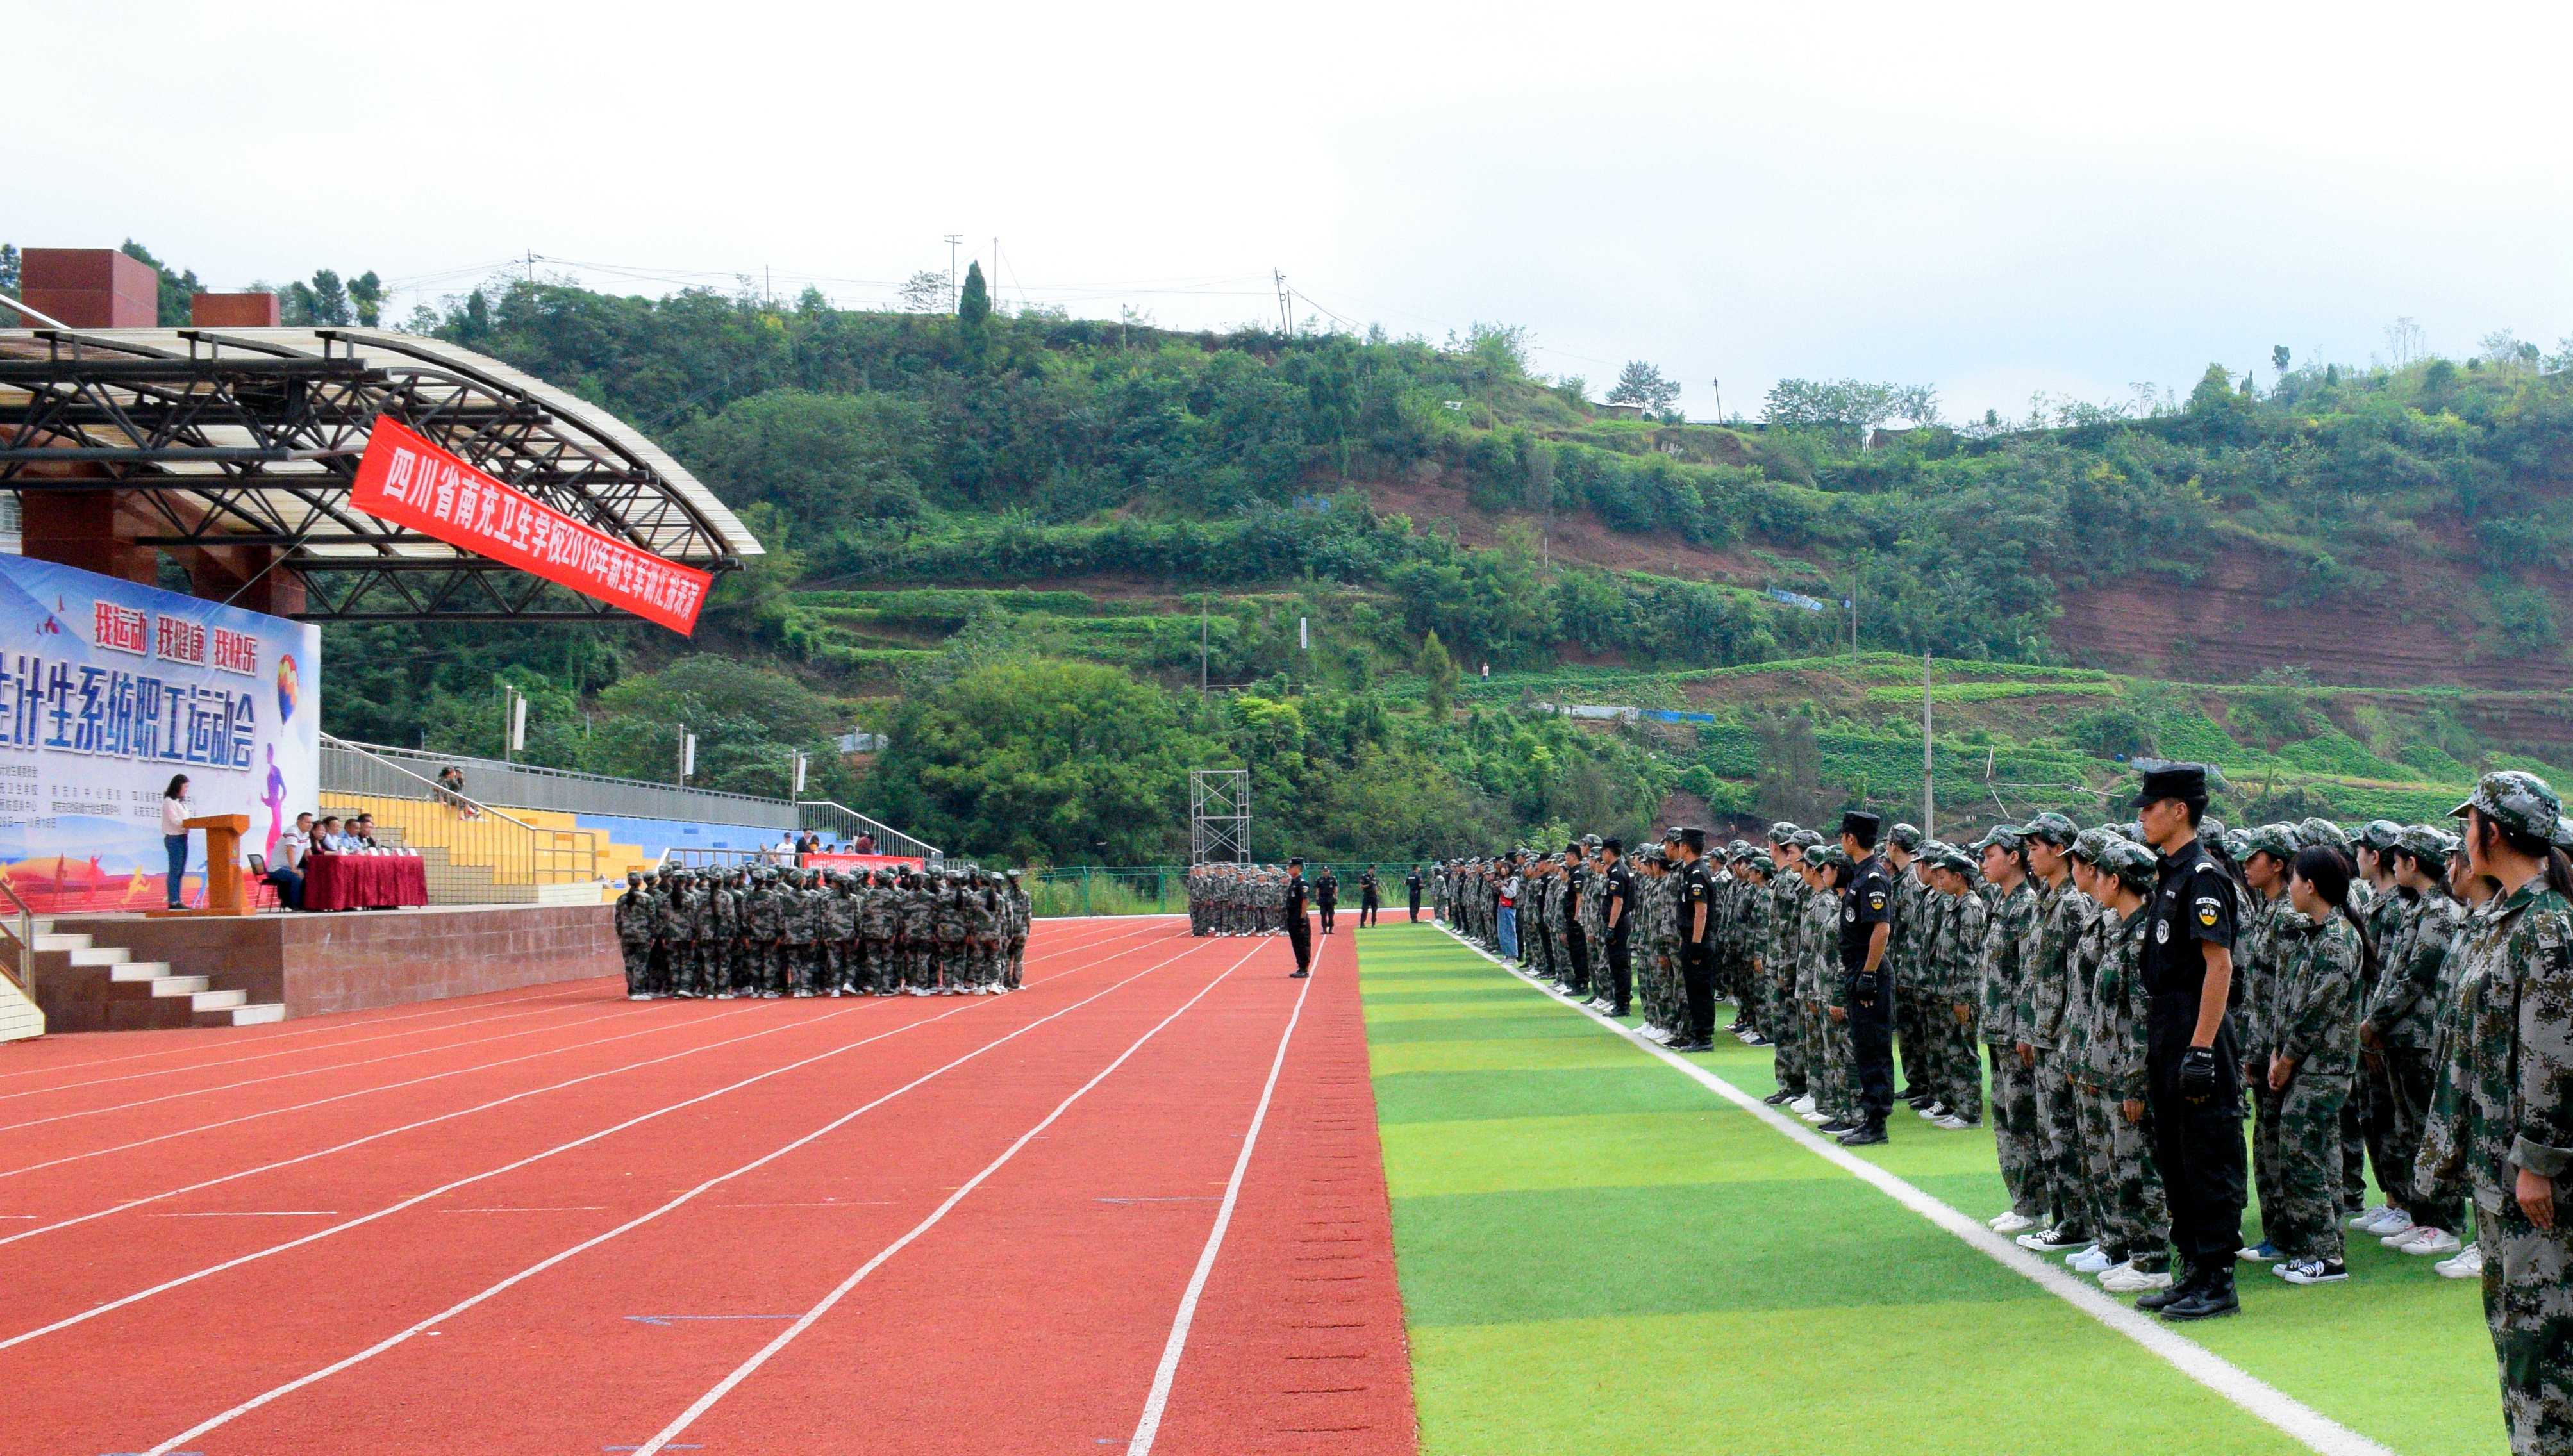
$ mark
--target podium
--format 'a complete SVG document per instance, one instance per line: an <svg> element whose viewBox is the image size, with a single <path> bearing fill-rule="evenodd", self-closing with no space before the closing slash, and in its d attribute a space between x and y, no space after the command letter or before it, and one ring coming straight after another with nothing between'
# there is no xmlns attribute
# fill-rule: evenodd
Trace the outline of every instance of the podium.
<svg viewBox="0 0 2573 1456"><path fill-rule="evenodd" d="M207 868L207 896L204 908L146 911L148 916L240 916L246 914L240 844L242 836L249 829L250 819L245 813L185 819L184 828L205 832Z"/></svg>

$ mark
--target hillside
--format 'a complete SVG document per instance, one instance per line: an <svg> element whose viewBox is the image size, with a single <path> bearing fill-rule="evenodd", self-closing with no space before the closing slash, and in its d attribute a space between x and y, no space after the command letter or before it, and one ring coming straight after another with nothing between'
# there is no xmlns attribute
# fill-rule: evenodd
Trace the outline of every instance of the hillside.
<svg viewBox="0 0 2573 1456"><path fill-rule="evenodd" d="M775 790L776 762L852 722L891 733L895 747L871 771L837 770L828 788L954 842L1054 860L1167 857L1180 842L1187 764L1255 761L1277 842L1391 855L1691 809L1748 814L1788 792L1875 798L1918 766L1918 653L1942 661L1940 751L2016 763L2080 800L2116 776L2119 751L2208 756L2272 803L2293 792L2340 813L2430 802L2488 763L2573 757L2561 634L2573 389L2522 348L2392 369L2290 368L2261 390L2212 367L2188 397L2136 413L2073 405L2044 418L1881 430L1887 389L1789 381L1760 425L1607 416L1580 381L1531 375L1513 330L1482 327L1443 346L1358 336L1195 335L988 311L970 280L962 316L858 314L693 293L654 302L522 282L461 301L435 327L641 421L748 518L776 553L721 586L692 660L672 638L546 630L503 641L333 630L366 664L333 707L335 727L475 747L495 673L519 682L561 728L534 756L616 772L657 772L677 721L721 723L744 747L711 772L718 786ZM1722 752L1663 727L1609 732L1533 714L1536 701L1622 702L1719 714ZM1801 787L1779 779L1784 707L1812 726L1823 756ZM1773 591L1841 601L1855 587L1861 660L1849 667L1846 614L1798 609ZM2106 710L2146 724L2123 750L2072 729ZM1137 731L1111 767L1082 726L1104 712ZM1404 800L1393 813L1366 802L1372 784Z"/></svg>

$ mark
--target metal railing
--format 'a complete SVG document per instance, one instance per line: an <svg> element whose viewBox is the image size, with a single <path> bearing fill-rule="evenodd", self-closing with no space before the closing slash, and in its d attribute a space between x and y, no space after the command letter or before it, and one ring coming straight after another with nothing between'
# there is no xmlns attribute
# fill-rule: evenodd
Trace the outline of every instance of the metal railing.
<svg viewBox="0 0 2573 1456"><path fill-rule="evenodd" d="M792 800L693 788L476 757L352 742L351 746L429 779L450 766L464 773L476 800L524 809L749 826L784 831L803 828Z"/></svg>
<svg viewBox="0 0 2573 1456"><path fill-rule="evenodd" d="M323 734L320 808L347 818L364 812L375 815L380 834L422 855L431 904L529 903L540 899L542 887L596 884L599 877L599 837L594 831L535 826L480 800L451 791L379 750Z"/></svg>
<svg viewBox="0 0 2573 1456"><path fill-rule="evenodd" d="M1039 918L1065 916L1182 914L1188 909L1186 875L1184 867L1110 867L1080 866L1037 871L1030 876L1028 886L1032 915Z"/></svg>
<svg viewBox="0 0 2573 1456"><path fill-rule="evenodd" d="M36 978L34 914L31 908L8 883L5 877L0 877L0 895L4 895L12 909L9 913L12 923L0 923L0 936L6 936L14 948L15 972L7 973L5 965L0 965L0 974L6 974L32 1003L37 993Z"/></svg>
<svg viewBox="0 0 2573 1456"><path fill-rule="evenodd" d="M943 851L831 800L805 800L795 804L801 818L795 828L830 833L846 844L854 844L861 834L871 835L875 843L874 853L922 858L934 866L943 862Z"/></svg>

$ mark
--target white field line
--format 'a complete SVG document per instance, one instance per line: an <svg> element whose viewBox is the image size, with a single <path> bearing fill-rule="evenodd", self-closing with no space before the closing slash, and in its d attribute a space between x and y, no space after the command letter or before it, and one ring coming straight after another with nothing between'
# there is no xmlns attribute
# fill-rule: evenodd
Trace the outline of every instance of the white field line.
<svg viewBox="0 0 2573 1456"><path fill-rule="evenodd" d="M2395 1456L2391 1449L2327 1417L2159 1321L2107 1294L2092 1281L2030 1251L1889 1170L1824 1137L1704 1068L1508 966L1442 925L1440 929L1473 952L1723 1097L1805 1148L1873 1186L1982 1253L2155 1355L2201 1385L2324 1456Z"/></svg>
<svg viewBox="0 0 2573 1456"><path fill-rule="evenodd" d="M499 998L473 1006L443 1004L391 1016L376 1017L364 1012L346 1014L348 1021L329 1015L287 1031L222 1039L220 1046L226 1048L370 1027L437 1015L449 1015L560 995L563 987L584 984L576 981L549 984L526 995ZM92 1068L154 1058L198 1054L211 1049L195 1044L2 1072L0 1080L84 1071ZM220 1059L175 1070L186 1071L244 1059ZM566 1000L564 1005L577 1005L578 1001Z"/></svg>
<svg viewBox="0 0 2573 1456"><path fill-rule="evenodd" d="M1284 1061L1313 981L1310 977L1301 983L1212 1228L1181 1300L1136 1429L1128 1447L1129 1456L1147 1456L1152 1451L1186 1347L1200 1299L1217 1260L1282 1072Z"/></svg>
<svg viewBox="0 0 2573 1456"><path fill-rule="evenodd" d="M492 1168L449 1181L368 1213L296 1238L213 1264L0 1340L1 1351L217 1274L377 1221L451 1191L496 1177L658 1118L860 1048L976 1009L1004 1003L1008 998L965 998L956 1008L749 1077L728 1085L630 1117L611 1125ZM1134 980L1188 954L1184 951L1128 978Z"/></svg>
<svg viewBox="0 0 2573 1456"><path fill-rule="evenodd" d="M636 1456L654 1456L720 1400L827 1313L879 1267L939 1223L957 1205L1159 1034L1205 998L1261 950L1256 944L1244 956L1148 1031L946 1198L923 1219L870 1258L752 1356L742 1362L636 1450ZM146 1456L167 1456L165 1447Z"/></svg>
<svg viewBox="0 0 2573 1456"><path fill-rule="evenodd" d="M882 1094L759 1157L701 1182L662 1204L608 1230L567 1247L356 1353L270 1389L148 1449L142 1456L168 1456L180 1447L259 1408L377 1356L554 1266L673 1211L706 1192L815 1141L865 1113L1033 1030L1092 1003L1192 953L1193 947L981 1046L891 1092ZM1220 976L1198 994L1201 998L1224 978Z"/></svg>

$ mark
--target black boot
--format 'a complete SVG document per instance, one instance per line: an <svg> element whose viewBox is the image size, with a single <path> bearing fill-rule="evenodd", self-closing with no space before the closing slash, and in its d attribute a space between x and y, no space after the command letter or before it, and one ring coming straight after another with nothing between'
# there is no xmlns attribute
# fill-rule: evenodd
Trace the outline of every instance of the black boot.
<svg viewBox="0 0 2573 1456"><path fill-rule="evenodd" d="M2168 1305L2160 1311L2161 1317L2171 1321L2190 1321L2238 1313L2239 1303L2235 1288L2232 1262L2228 1260L2212 1267L2191 1296Z"/></svg>
<svg viewBox="0 0 2573 1456"><path fill-rule="evenodd" d="M1880 1120L1871 1120L1837 1139L1841 1145L1851 1147L1885 1144L1889 1139L1884 1122Z"/></svg>
<svg viewBox="0 0 2573 1456"><path fill-rule="evenodd" d="M2173 1281L2163 1288L2145 1293L2137 1299L2134 1307L2143 1312L2156 1313L2194 1295L2205 1272L2181 1259L2175 1261L2172 1269Z"/></svg>
<svg viewBox="0 0 2573 1456"><path fill-rule="evenodd" d="M1760 1099L1766 1104L1773 1106L1782 1105L1794 1099L1796 1095L1794 1091L1783 1088Z"/></svg>

